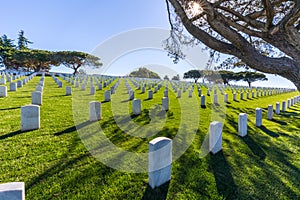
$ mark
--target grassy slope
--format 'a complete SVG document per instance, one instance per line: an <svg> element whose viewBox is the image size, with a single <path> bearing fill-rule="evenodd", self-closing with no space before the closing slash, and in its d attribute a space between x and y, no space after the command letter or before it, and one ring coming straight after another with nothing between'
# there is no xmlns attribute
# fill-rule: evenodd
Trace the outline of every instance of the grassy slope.
<svg viewBox="0 0 300 200"><path fill-rule="evenodd" d="M201 108L199 127L192 144L185 153L173 163L171 182L153 190L147 185L147 173L136 174L120 172L110 168L95 159L85 148L77 134L73 121L72 104L72 97L64 95L66 89L58 88L51 77L46 77L41 114L41 130L20 133L20 106L31 103L31 94L41 77L36 77L25 86L16 92L9 92L9 97L0 99L0 111L1 115L0 128L0 151L1 155L0 182L24 181L26 185L26 199L33 199L150 199L220 199L224 198L237 199L300 199L300 151L299 120L300 108L299 104L279 115L274 115L274 121L266 120L266 109L268 104L284 100L299 93L290 93L236 102L231 102L233 96L229 95L230 104L227 105L226 120L223 131L223 151L215 155L209 155L204 158L199 158L200 147L206 133L211 117L211 108L210 99L207 99L208 105L206 109ZM175 137L178 131L181 114L175 95L170 92L170 110L164 127L157 135L147 138L138 138L124 134L117 126L110 110L110 103L103 103L103 118L100 123L107 137L117 145L125 149L138 152L147 152L148 142L158 136ZM136 90L135 96L143 100L143 114L133 120L142 125L150 122L147 114L154 104L160 104L164 87L151 100L147 100L147 93L143 94ZM248 137L240 138L237 134L237 119L240 112L249 113ZM255 127L255 107L264 108L263 128ZM125 88L123 80L113 100L126 104L127 94L123 92ZM181 105L183 109L192 104L192 99L188 98L186 92L181 97L185 103ZM103 101L103 91L98 91L94 98ZM81 91L85 100L90 98L88 88L85 92ZM191 122L186 122L186 130L188 134L193 131L188 128ZM64 86L69 85L63 80Z"/></svg>

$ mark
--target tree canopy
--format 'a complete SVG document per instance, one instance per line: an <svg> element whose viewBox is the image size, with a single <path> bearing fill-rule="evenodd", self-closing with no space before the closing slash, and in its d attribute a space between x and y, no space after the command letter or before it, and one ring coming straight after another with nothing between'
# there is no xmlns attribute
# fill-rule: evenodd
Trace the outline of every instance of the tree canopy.
<svg viewBox="0 0 300 200"><path fill-rule="evenodd" d="M156 73L144 67L142 67L130 73L129 76L132 77L147 78L160 79L160 76Z"/></svg>
<svg viewBox="0 0 300 200"><path fill-rule="evenodd" d="M180 78L179 74L177 74L177 75L172 77L172 80L178 80L179 82Z"/></svg>
<svg viewBox="0 0 300 200"><path fill-rule="evenodd" d="M187 72L185 72L183 78L186 79L190 79L188 78L193 79L194 79L195 83L197 83L198 79L202 77L202 74L200 70L191 70Z"/></svg>
<svg viewBox="0 0 300 200"><path fill-rule="evenodd" d="M251 83L257 81L266 81L268 80L265 75L260 73L254 72L244 71L246 72L242 72L236 73L235 78L236 76L236 80L240 80L244 81L248 83L249 87L251 87Z"/></svg>
<svg viewBox="0 0 300 200"><path fill-rule="evenodd" d="M210 70L201 70L201 72L205 78L207 80L211 82L218 83L222 83L225 85L230 85L229 82L232 81L244 81L248 83L249 87L251 87L251 83L257 81L267 81L266 75L261 73L248 71L237 72L237 73L231 71L223 70L216 71Z"/></svg>
<svg viewBox="0 0 300 200"><path fill-rule="evenodd" d="M165 42L165 47L176 60L184 56L180 50L183 44L193 44L201 42L210 49L214 58L217 52L234 56L226 63L232 66L247 66L255 70L267 73L277 74L288 79L294 83L300 91L300 0L246 0L242 1L228 0L203 0L199 1L183 0L166 0L171 28L171 36ZM183 33L187 30L192 37L191 39Z"/></svg>

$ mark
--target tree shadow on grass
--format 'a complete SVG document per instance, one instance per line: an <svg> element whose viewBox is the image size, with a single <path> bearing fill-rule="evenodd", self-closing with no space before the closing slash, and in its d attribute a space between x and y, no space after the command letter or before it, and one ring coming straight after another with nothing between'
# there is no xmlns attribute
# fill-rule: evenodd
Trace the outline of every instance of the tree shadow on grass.
<svg viewBox="0 0 300 200"><path fill-rule="evenodd" d="M237 197L237 187L232 176L231 171L230 165L228 163L224 155L222 150L216 154L210 154L210 167L213 171L213 172L217 186L218 193L224 197L226 199L233 199Z"/></svg>
<svg viewBox="0 0 300 200"><path fill-rule="evenodd" d="M94 122L87 121L85 122L84 122L76 126L73 126L62 131L55 133L54 134L55 136L59 136L65 134L73 132L82 128L91 124L92 123Z"/></svg>
<svg viewBox="0 0 300 200"><path fill-rule="evenodd" d="M280 136L280 135L268 129L264 126L260 126L259 128L264 132L269 135L269 136L274 137L276 138Z"/></svg>
<svg viewBox="0 0 300 200"><path fill-rule="evenodd" d="M0 109L0 111L9 110L19 109L21 107L12 107L10 108L6 108Z"/></svg>
<svg viewBox="0 0 300 200"><path fill-rule="evenodd" d="M247 135L247 136L241 138L243 141L249 148L253 153L261 159L264 160L266 158L266 154L260 146L253 140L251 136Z"/></svg>
<svg viewBox="0 0 300 200"><path fill-rule="evenodd" d="M4 140L4 139L18 135L22 133L28 132L30 131L23 131L20 130L16 131L3 135L0 136L0 140Z"/></svg>
<svg viewBox="0 0 300 200"><path fill-rule="evenodd" d="M277 120L273 118L271 121L283 126L286 125L287 125L287 123L283 121L279 120Z"/></svg>
<svg viewBox="0 0 300 200"><path fill-rule="evenodd" d="M142 200L154 200L152 199L159 200L165 200L167 197L168 192L169 188L170 180L162 185L153 189L151 188L149 184L148 185L146 189L142 198Z"/></svg>

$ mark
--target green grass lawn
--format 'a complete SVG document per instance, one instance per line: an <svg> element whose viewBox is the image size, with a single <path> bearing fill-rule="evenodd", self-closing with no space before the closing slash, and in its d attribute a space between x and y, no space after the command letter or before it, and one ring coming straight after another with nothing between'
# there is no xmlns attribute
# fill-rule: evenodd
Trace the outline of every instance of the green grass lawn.
<svg viewBox="0 0 300 200"><path fill-rule="evenodd" d="M161 99L163 95L164 86L155 94L153 99L148 100L147 92L141 95L141 90L135 90L135 97L142 100L142 114L134 117L130 116L131 106L123 78L111 102L102 102L102 121L89 124L88 101L104 101L104 93L111 85L101 91L97 91L95 96L89 95L89 86L84 92L73 86L73 104L71 96L65 96L65 86L71 86L67 82L59 78L63 83L63 88L58 88L52 77L46 77L41 110L41 128L35 131L21 132L20 107L31 103L31 94L35 89L41 77L37 76L16 92L8 92L8 97L0 99L0 113L1 117L0 126L0 183L20 181L24 181L26 189L26 199L300 199L300 103L278 115L274 114L274 120L266 120L267 106L282 101L299 94L295 92L244 100L232 101L231 91L227 90L230 103L216 107L211 104L211 98L207 97L207 108L200 108L196 88L192 98L188 98L188 91L182 94L182 98L178 99L169 86L170 110L165 114L160 112ZM116 170L102 163L99 159L108 159L111 165L121 166L127 166L126 171L134 170L132 166L136 158L123 156L117 151L100 151L109 142L122 149L135 153L147 153L149 141L158 136L164 136L173 139L173 147L184 154L174 157L171 181L153 190L148 185L148 173L133 173ZM223 135L223 150L215 155L210 154L200 159L201 145L205 138L211 120L224 118ZM245 138L238 137L238 113L248 113L248 134ZM255 126L255 110L258 106L263 108L263 126L259 128ZM86 148L87 143L94 150L92 155ZM223 96L219 95L219 101L223 102ZM96 133L94 128L102 127ZM211 110L221 110L215 114ZM81 129L77 134L76 127ZM207 94L204 87L202 93ZM157 116L152 120L151 115ZM190 147L185 144L191 142ZM129 81L133 89L133 84Z"/></svg>

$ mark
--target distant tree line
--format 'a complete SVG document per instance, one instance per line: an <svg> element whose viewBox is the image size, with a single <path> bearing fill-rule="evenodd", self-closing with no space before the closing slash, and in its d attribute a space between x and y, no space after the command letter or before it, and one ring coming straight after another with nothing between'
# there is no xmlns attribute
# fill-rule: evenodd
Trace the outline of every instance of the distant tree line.
<svg viewBox="0 0 300 200"><path fill-rule="evenodd" d="M28 48L28 45L33 43L26 38L22 29L18 35L16 46L13 40L4 35L0 37L0 66L6 69L10 69L28 71L33 71L38 72L42 70L46 71L50 70L52 66L58 66L63 65L70 69L74 70L74 74L77 74L80 67L84 65L88 65L94 68L97 68L101 66L100 58L94 56L87 53L75 51L49 51L45 50L33 49Z"/></svg>
<svg viewBox="0 0 300 200"><path fill-rule="evenodd" d="M129 74L129 77L132 77L147 78L160 79L160 76L156 73L144 67L142 67L134 71Z"/></svg>
<svg viewBox="0 0 300 200"><path fill-rule="evenodd" d="M207 70L191 70L189 71L184 73L183 79L194 79L195 83L197 83L198 79L202 78L210 82L218 83L222 83L228 86L230 81L244 81L248 83L249 87L251 87L251 83L257 81L264 81L268 80L265 75L265 74L254 72L247 71L234 73L236 72L223 70L219 71Z"/></svg>

